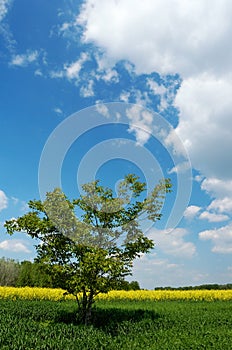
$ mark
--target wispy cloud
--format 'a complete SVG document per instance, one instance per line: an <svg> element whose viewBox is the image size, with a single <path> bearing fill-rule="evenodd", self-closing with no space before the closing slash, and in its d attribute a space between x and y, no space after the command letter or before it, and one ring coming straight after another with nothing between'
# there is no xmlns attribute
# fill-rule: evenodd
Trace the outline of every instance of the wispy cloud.
<svg viewBox="0 0 232 350"><path fill-rule="evenodd" d="M94 82L91 78L87 83L82 85L80 89L80 95L85 98L92 97L95 95L94 92Z"/></svg>
<svg viewBox="0 0 232 350"><path fill-rule="evenodd" d="M81 70L82 70L85 63L89 58L89 56L87 53L83 52L82 52L79 58L79 59L74 62L70 64L66 64L65 67L66 76L67 78L72 80L73 79L77 79L79 78L79 74Z"/></svg>
<svg viewBox="0 0 232 350"><path fill-rule="evenodd" d="M0 0L0 23L3 20L7 13L9 8L10 3L11 5L12 0Z"/></svg>
<svg viewBox="0 0 232 350"><path fill-rule="evenodd" d="M129 131L134 133L136 136L137 144L140 145L144 145L148 140L149 139L152 132L152 128L153 114L148 111L144 109L144 110L139 107L135 105L128 109L126 113L128 118L130 122L130 126Z"/></svg>
<svg viewBox="0 0 232 350"><path fill-rule="evenodd" d="M99 101L96 105L96 109L98 113L108 118L110 116L109 111L106 105L100 102Z"/></svg>
<svg viewBox="0 0 232 350"><path fill-rule="evenodd" d="M5 193L3 192L5 191L0 190L0 211L6 208L7 208L8 204L8 199Z"/></svg>
<svg viewBox="0 0 232 350"><path fill-rule="evenodd" d="M151 229L149 233L149 238L153 239L161 251L169 255L176 256L174 257L188 258L192 258L196 251L196 249L195 245L191 242L186 242L184 238L187 234L188 236L188 232L186 229L182 228L176 228L172 230L171 229L165 230Z"/></svg>
<svg viewBox="0 0 232 350"><path fill-rule="evenodd" d="M63 112L61 108L57 107L53 109L54 112L59 115L63 115Z"/></svg>
<svg viewBox="0 0 232 350"><path fill-rule="evenodd" d="M13 56L11 61L10 64L12 66L14 66L25 67L34 62L37 61L37 60L39 56L39 52L36 50L33 51L29 50L24 54L17 54Z"/></svg>
<svg viewBox="0 0 232 350"><path fill-rule="evenodd" d="M189 161L185 161L187 162L182 162L178 164L174 167L168 172L169 174L176 173L180 173L185 172L191 168L191 163L190 165Z"/></svg>

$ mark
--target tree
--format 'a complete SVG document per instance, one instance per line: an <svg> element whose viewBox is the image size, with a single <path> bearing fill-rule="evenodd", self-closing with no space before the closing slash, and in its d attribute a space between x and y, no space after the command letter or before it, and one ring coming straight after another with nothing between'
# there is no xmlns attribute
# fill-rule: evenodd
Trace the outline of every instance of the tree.
<svg viewBox="0 0 232 350"><path fill-rule="evenodd" d="M12 259L7 259L3 257L3 258L0 259L0 286L15 286L18 278L20 267L19 263Z"/></svg>
<svg viewBox="0 0 232 350"><path fill-rule="evenodd" d="M35 262L26 261L22 261L20 265L20 268L18 277L17 282L17 286L22 287L26 286L37 287L51 287L53 286L52 281L50 274L46 273L43 264Z"/></svg>
<svg viewBox="0 0 232 350"><path fill-rule="evenodd" d="M80 316L83 323L87 324L90 320L92 307L96 294L105 293L114 288L126 276L131 274L134 259L142 253L147 253L154 245L153 241L147 238L143 233L139 223L139 217L154 221L160 220L161 216L160 212L167 192L171 191L171 184L169 179L161 180L147 197L140 199L146 191L145 183L141 182L137 176L129 174L120 182L116 197L111 189L101 186L98 180L82 186L83 194L77 199L70 201L60 189L56 189L52 192L47 193L45 201L35 200L29 202L30 211L17 219L6 221L5 226L8 233L12 234L16 231L25 231L33 238L40 239L36 247L38 255L36 260L44 264L57 284L76 297Z"/></svg>
<svg viewBox="0 0 232 350"><path fill-rule="evenodd" d="M127 290L125 291L134 290L140 290L140 287L138 282L137 281L133 281L129 282L125 280L121 281L120 281L116 287L117 290Z"/></svg>

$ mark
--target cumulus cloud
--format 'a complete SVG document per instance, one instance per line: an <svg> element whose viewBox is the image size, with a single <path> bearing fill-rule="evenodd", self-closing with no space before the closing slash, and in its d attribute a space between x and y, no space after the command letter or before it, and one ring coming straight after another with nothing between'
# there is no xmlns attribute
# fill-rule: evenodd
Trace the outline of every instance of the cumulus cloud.
<svg viewBox="0 0 232 350"><path fill-rule="evenodd" d="M232 79L228 78L220 78L207 74L202 75L189 78L184 80L176 96L175 102L180 111L180 115L179 124L176 131L182 140L190 156L193 166L200 171L206 176L211 178L226 179L231 178L231 171L232 157L231 152L228 152L232 145L232 102L231 98L232 92Z"/></svg>
<svg viewBox="0 0 232 350"><path fill-rule="evenodd" d="M213 242L212 252L217 253L227 254L232 253L232 224L229 224L229 225L222 227L218 229L208 230L203 231L199 233L199 238L202 240L209 240Z"/></svg>
<svg viewBox="0 0 232 350"><path fill-rule="evenodd" d="M210 65L212 69L226 72L231 65L232 51L230 40L232 31L231 26L231 15L232 5L229 0L215 0L208 2L197 0L193 2L188 2L180 0L147 0L145 4L138 0L104 0L100 1L86 0L76 22L84 27L83 42L91 42L104 49L106 55L114 60L126 59L134 63L137 71L149 73L154 71L166 74L179 72L183 76L192 75L193 72L204 72ZM226 45L228 49L227 54L222 54Z"/></svg>
<svg viewBox="0 0 232 350"><path fill-rule="evenodd" d="M229 220L229 217L226 215L214 213L206 211L205 211L200 214L199 219L204 220L208 220L210 222L221 222Z"/></svg>
<svg viewBox="0 0 232 350"><path fill-rule="evenodd" d="M232 211L232 199L229 197L227 196L221 199L214 199L208 207L209 210L215 210L220 213L231 213Z"/></svg>
<svg viewBox="0 0 232 350"><path fill-rule="evenodd" d="M3 192L5 191L0 190L0 211L6 208L7 208L8 204L8 199L5 193Z"/></svg>
<svg viewBox="0 0 232 350"><path fill-rule="evenodd" d="M16 252L31 253L31 251L29 250L24 242L14 239L10 240L5 240L1 242L0 243L0 249L7 251Z"/></svg>
<svg viewBox="0 0 232 350"><path fill-rule="evenodd" d="M215 178L208 178L204 179L201 185L201 188L213 196L220 196L221 198L227 196L232 197L232 180L228 180L226 181L221 179Z"/></svg>
<svg viewBox="0 0 232 350"><path fill-rule="evenodd" d="M175 106L179 111L179 124L176 130L189 153L193 167L198 170L208 178L227 180L231 179L231 167L232 161L230 149L232 145L232 104L231 100L232 90L232 47L231 43L232 27L231 21L232 7L232 2L228 0L197 1L167 0L148 0L144 3L138 0L104 0L100 1L86 0L83 5L75 23L83 27L83 42L95 44L104 54L104 60L100 63L109 67L111 61L112 67L117 61L124 60L132 63L134 71L138 74L156 72L164 76L168 74L179 74L182 82L175 99ZM148 79L147 86L155 94L159 93L161 100L159 110L167 108L168 96L163 85ZM137 138L142 145L147 141L147 135L137 131ZM128 101L128 93L123 92L121 98ZM175 98L173 93L171 101Z"/></svg>
<svg viewBox="0 0 232 350"><path fill-rule="evenodd" d="M192 206L188 206L186 209L184 213L184 217L191 220L198 214L201 209L201 207L194 205L190 205Z"/></svg>
<svg viewBox="0 0 232 350"><path fill-rule="evenodd" d="M153 239L155 242L157 247L163 252L169 255L185 258L190 258L195 254L196 250L196 249L195 245L191 242L187 242L185 241L185 237L188 233L189 232L185 229L181 228L177 228L173 229L161 230L154 229L150 230L149 234L149 238Z"/></svg>

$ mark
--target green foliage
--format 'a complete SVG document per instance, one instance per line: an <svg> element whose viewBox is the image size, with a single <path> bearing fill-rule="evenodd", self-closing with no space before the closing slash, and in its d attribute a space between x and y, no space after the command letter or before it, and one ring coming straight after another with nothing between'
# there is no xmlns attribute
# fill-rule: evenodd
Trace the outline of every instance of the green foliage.
<svg viewBox="0 0 232 350"><path fill-rule="evenodd" d="M84 323L88 323L91 316L91 311L95 296L101 292L107 292L112 289L126 276L130 274L134 259L142 253L146 253L154 246L153 241L144 236L138 220L145 217L153 222L161 218L161 210L166 194L171 191L170 179L161 180L148 196L144 199L140 199L146 190L145 183L139 181L137 176L129 173L119 185L117 198L113 195L113 191L100 185L97 181L83 185L83 194L77 199L70 201L60 189L56 189L52 192L48 193L44 202L35 200L29 202L30 212L19 218L6 221L5 226L8 233L12 234L16 231L25 231L32 237L41 240L37 247L37 261L43 264L51 275L53 285L60 286L76 296L80 314ZM83 214L79 217L76 216L76 208Z"/></svg>
<svg viewBox="0 0 232 350"><path fill-rule="evenodd" d="M96 350L133 350L137 349L146 350L166 349L171 350L201 349L220 350L230 350L232 341L231 325L232 321L232 307L231 302L220 301L214 302L183 302L177 301L167 302L134 302L130 301L104 302L98 302L97 306L93 311L93 325L86 327L80 325L73 310L74 302L24 301L10 301L0 300L0 350L71 350L85 350L89 349Z"/></svg>
<svg viewBox="0 0 232 350"><path fill-rule="evenodd" d="M17 282L20 269L20 265L19 263L12 259L7 259L3 257L3 258L0 259L0 286L15 286Z"/></svg>
<svg viewBox="0 0 232 350"><path fill-rule="evenodd" d="M41 264L34 262L33 263L29 261L22 261L20 265L19 275L17 281L16 286L19 287L29 286L32 287L54 287L52 283L52 279L50 275L44 270L44 268L43 264Z"/></svg>
<svg viewBox="0 0 232 350"><path fill-rule="evenodd" d="M231 290L232 288L232 284L230 283L226 284L204 284L196 286L192 286L176 287L178 288L167 286L169 287L157 287L153 289L156 290Z"/></svg>
<svg viewBox="0 0 232 350"><path fill-rule="evenodd" d="M7 259L3 257L0 260L0 286L6 286L21 287L25 286L36 287L56 287L52 282L51 276L45 271L44 266L45 265L34 262L27 261L19 262L12 259Z"/></svg>
<svg viewBox="0 0 232 350"><path fill-rule="evenodd" d="M133 290L140 290L140 287L138 282L137 281L133 281L129 282L125 280L121 280L123 281L119 281L115 288L115 290L124 290L128 291Z"/></svg>

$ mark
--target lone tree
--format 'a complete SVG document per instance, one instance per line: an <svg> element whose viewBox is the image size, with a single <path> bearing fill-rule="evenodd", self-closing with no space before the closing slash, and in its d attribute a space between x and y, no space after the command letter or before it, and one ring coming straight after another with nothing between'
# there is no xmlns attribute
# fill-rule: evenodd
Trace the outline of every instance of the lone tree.
<svg viewBox="0 0 232 350"><path fill-rule="evenodd" d="M171 184L169 179L162 179L147 197L143 196L146 191L145 183L141 182L137 176L129 173L120 183L115 197L111 189L100 186L99 181L95 181L82 186L83 194L77 199L70 201L61 190L57 188L52 192L47 193L45 201L35 200L29 202L30 211L23 216L5 222L6 231L10 234L22 231L34 238L38 239L36 247L38 253L36 260L43 264L56 282L56 284L75 296L77 301L79 314L82 322L86 324L90 322L92 306L96 295L100 293L105 293L117 286L119 282L131 273L134 259L142 253L147 253L154 246L153 241L147 238L143 233L139 223L140 216L154 222L161 219L161 212L166 193L171 191Z"/></svg>

